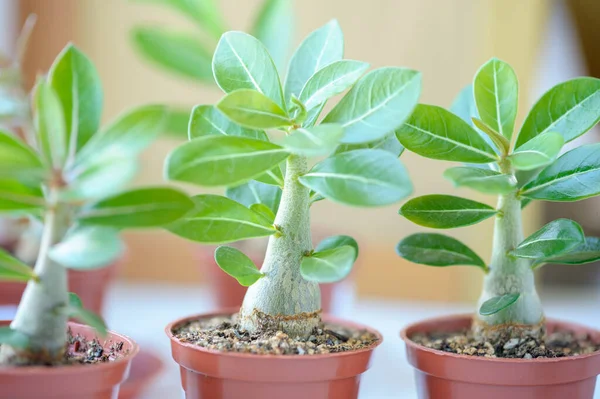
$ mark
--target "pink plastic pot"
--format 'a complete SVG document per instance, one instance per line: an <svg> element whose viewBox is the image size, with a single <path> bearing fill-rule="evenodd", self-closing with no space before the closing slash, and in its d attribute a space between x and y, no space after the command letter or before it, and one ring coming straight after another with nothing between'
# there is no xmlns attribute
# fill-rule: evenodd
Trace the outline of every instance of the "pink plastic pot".
<svg viewBox="0 0 600 399"><path fill-rule="evenodd" d="M142 398L142 395L145 391L148 392L148 388L152 382L158 375L163 367L163 362L158 356L150 352L142 350L133 360L131 366L131 370L126 381L122 383L118 398L121 399L129 399Z"/></svg>
<svg viewBox="0 0 600 399"><path fill-rule="evenodd" d="M382 337L377 331L369 329L379 337L379 342L367 349L333 354L297 356L291 355L260 355L222 352L203 348L193 344L180 342L172 333L173 328L187 321L233 313L238 310L231 309L208 314L198 315L177 320L169 324L165 331L170 339L173 358L180 366L182 383L187 399L272 399L278 398L293 399L356 399L358 395L361 374L368 369L372 352L382 342ZM363 329L367 327L326 316L327 321Z"/></svg>
<svg viewBox="0 0 600 399"><path fill-rule="evenodd" d="M458 331L470 327L473 315L458 315L429 319L409 326L400 333L406 344L408 362L414 367L418 394L419 399L592 399L597 377L600 373L600 352L571 357L540 359L507 359L487 358L455 354L426 348L411 341L410 337L417 333ZM547 320L547 329L550 333L557 329L589 334L600 343L600 332L580 325L553 320Z"/></svg>
<svg viewBox="0 0 600 399"><path fill-rule="evenodd" d="M105 340L107 349L111 342L123 342L123 353L128 353L125 357L116 361L93 365L81 365L54 367L0 367L0 398L5 399L118 399L120 384L127 378L132 359L137 355L139 349L136 343L127 337L110 331L108 336ZM96 337L95 331L89 327L74 323L68 323L74 333L83 335L89 339ZM0 325L8 325L9 321L1 321Z"/></svg>

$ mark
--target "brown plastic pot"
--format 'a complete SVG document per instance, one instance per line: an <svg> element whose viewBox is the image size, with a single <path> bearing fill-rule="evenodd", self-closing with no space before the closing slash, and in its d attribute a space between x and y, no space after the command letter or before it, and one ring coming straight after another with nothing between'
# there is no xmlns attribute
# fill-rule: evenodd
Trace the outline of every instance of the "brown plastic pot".
<svg viewBox="0 0 600 399"><path fill-rule="evenodd" d="M138 352L139 348L135 342L127 337L110 331L108 336L104 339L105 347L109 347L112 342L123 342L123 353L127 353L123 358L115 361L92 365L78 365L54 367L35 366L31 367L0 367L0 398L5 399L114 399L118 398L120 384L127 378L131 362ZM69 325L75 334L80 334L89 339L95 338L96 334L92 328L71 322ZM8 325L10 321L0 321L0 325Z"/></svg>
<svg viewBox="0 0 600 399"><path fill-rule="evenodd" d="M247 288L239 284L235 279L223 272L215 262L213 254L211 250L203 247L199 251L199 256L202 274L206 279L216 303L216 309L237 308L241 307ZM320 284L322 311L327 314L331 312L333 295L340 283ZM250 257L257 266L263 263L262 252L260 255L250 253Z"/></svg>
<svg viewBox="0 0 600 399"><path fill-rule="evenodd" d="M419 399L593 399L596 377L600 372L600 352L571 357L540 359L509 359L487 358L454 354L426 348L415 343L408 338L418 333L458 331L470 327L473 315L457 315L446 317L434 318L411 325L401 332L401 337L405 341L408 360L415 369L417 390ZM547 329L549 333L555 330L564 330L588 334L600 343L600 332L580 325L553 320L547 320Z"/></svg>
<svg viewBox="0 0 600 399"><path fill-rule="evenodd" d="M170 339L173 358L180 366L182 385L188 399L236 399L240 398L257 399L277 398L296 399L354 399L358 397L360 376L368 369L372 352L382 341L381 335L373 329L368 329L379 337L379 341L372 347L356 351L321 355L261 355L225 352L207 349L193 344L181 342L172 334L173 328L188 321L234 313L238 310L229 309L218 312L179 319L169 324L165 331ZM362 329L367 327L326 316L327 321Z"/></svg>
<svg viewBox="0 0 600 399"><path fill-rule="evenodd" d="M85 271L68 270L69 289L80 297L85 307L95 313L102 314L105 295L108 285L115 278L119 263L118 261L106 267ZM26 284L21 282L2 282L0 285L0 305L17 305L20 301L22 295L25 288Z"/></svg>

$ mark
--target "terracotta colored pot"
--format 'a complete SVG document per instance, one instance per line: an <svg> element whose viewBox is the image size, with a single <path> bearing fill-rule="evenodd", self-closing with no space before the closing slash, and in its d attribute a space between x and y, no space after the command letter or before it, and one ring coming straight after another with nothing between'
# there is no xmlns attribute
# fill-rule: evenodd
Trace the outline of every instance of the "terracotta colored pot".
<svg viewBox="0 0 600 399"><path fill-rule="evenodd" d="M53 367L10 367L0 368L0 398L5 399L117 399L120 385L128 376L131 361L136 355L139 349L136 343L127 337L110 331L108 336L105 340L107 348L114 341L124 342L123 351L130 351L125 357L117 361L93 365L84 365ZM73 332L83 335L90 339L97 335L92 328L75 323L69 323ZM2 321L0 325L8 325L9 321Z"/></svg>
<svg viewBox="0 0 600 399"><path fill-rule="evenodd" d="M199 255L202 272L207 281L207 285L211 290L215 299L215 304L217 309L232 308L240 308L248 287L241 286L235 279L223 272L215 262L212 250L202 247L199 251ZM321 291L321 301L323 313L330 313L332 308L332 299L335 291L339 286L340 283L324 284L320 285ZM261 265L263 261L262 254L259 256L255 255L250 257L256 265Z"/></svg>
<svg viewBox="0 0 600 399"><path fill-rule="evenodd" d="M296 356L292 355L260 355L222 352L206 349L190 343L183 343L173 336L172 329L176 326L191 320L233 313L238 310L229 309L218 312L179 319L169 324L165 330L171 341L173 359L180 365L182 383L187 399L269 399L273 398L298 399L352 399L358 397L360 376L368 369L372 352L382 342L382 337L376 330L368 329L379 337L379 342L370 348L349 352L321 355ZM327 321L363 329L367 327L326 316Z"/></svg>
<svg viewBox="0 0 600 399"><path fill-rule="evenodd" d="M83 303L86 308L96 313L101 314L103 309L104 299L107 288L109 284L115 277L118 267L119 262L116 262L106 267L87 271L81 271L69 270L68 273L70 291L75 293L81 298ZM24 289L27 284L19 282L2 282L0 285L0 305L17 305L20 301Z"/></svg>
<svg viewBox="0 0 600 399"><path fill-rule="evenodd" d="M415 343L408 338L417 333L424 333L434 331L455 331L471 327L472 315L458 315L430 319L409 326L401 332L401 337L405 341L408 360L415 369L417 390L419 399L593 399L596 377L600 372L600 352L578 356L559 358L537 359L503 359L478 357L454 354L426 348ZM549 333L557 329L589 334L600 343L600 332L580 325L552 320L547 320L547 328Z"/></svg>
<svg viewBox="0 0 600 399"><path fill-rule="evenodd" d="M163 366L162 360L155 354L142 350L133 360L131 366L131 370L126 381L122 383L118 398L121 399L129 399L142 398L141 394L148 389L149 386L161 370Z"/></svg>

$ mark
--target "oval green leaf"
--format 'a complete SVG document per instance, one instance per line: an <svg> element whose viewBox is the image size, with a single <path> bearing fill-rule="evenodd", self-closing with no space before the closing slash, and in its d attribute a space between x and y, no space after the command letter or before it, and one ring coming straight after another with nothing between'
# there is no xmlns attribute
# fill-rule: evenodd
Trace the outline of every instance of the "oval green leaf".
<svg viewBox="0 0 600 399"><path fill-rule="evenodd" d="M490 298L481 305L479 312L482 316L487 316L495 314L504 309L510 306L516 302L520 296L520 294L507 294Z"/></svg>
<svg viewBox="0 0 600 399"><path fill-rule="evenodd" d="M264 218L269 224L273 224L275 220L275 215L271 209L267 206L263 204L259 203L258 203L250 205L250 209Z"/></svg>
<svg viewBox="0 0 600 399"><path fill-rule="evenodd" d="M34 272L32 268L18 259L12 256L6 251L0 249L0 281L21 281L26 282L30 280L38 280L38 276Z"/></svg>
<svg viewBox="0 0 600 399"><path fill-rule="evenodd" d="M8 345L9 346L19 348L27 348L30 342L29 337L25 334L13 329L8 326L0 327L0 344Z"/></svg>
<svg viewBox="0 0 600 399"><path fill-rule="evenodd" d="M195 209L183 218L169 226L168 230L175 234L193 241L210 244L222 244L251 238L268 236L274 234L277 230L260 215L241 204L225 197L214 195L200 195L191 197L195 204Z"/></svg>
<svg viewBox="0 0 600 399"><path fill-rule="evenodd" d="M432 233L417 233L407 237L398 243L396 250L399 256L414 263L439 267L459 265L473 265L487 271L486 263L472 250L460 241L448 236Z"/></svg>
<svg viewBox="0 0 600 399"><path fill-rule="evenodd" d="M411 151L428 158L461 162L486 163L497 161L498 157L493 148L469 124L450 112L438 106L419 104L406 122L396 131L396 135L401 144Z"/></svg>
<svg viewBox="0 0 600 399"><path fill-rule="evenodd" d="M113 262L121 256L124 250L124 245L119 236L118 230L112 228L97 226L91 226L87 227L81 227L68 234L62 241L52 247L49 252L49 257L65 267L76 270L87 270L99 268L107 265Z"/></svg>
<svg viewBox="0 0 600 399"><path fill-rule="evenodd" d="M224 272L233 277L243 286L247 287L250 286L264 276L250 258L236 248L225 246L220 246L215 251L214 257L217 264Z"/></svg>
<svg viewBox="0 0 600 399"><path fill-rule="evenodd" d="M259 40L264 44L272 58L278 70L282 72L288 59L294 28L294 11L293 2L286 0L265 0L259 10L253 26L251 30L253 36Z"/></svg>
<svg viewBox="0 0 600 399"><path fill-rule="evenodd" d="M42 190L39 188L35 188L27 186L15 180L0 180L0 211L16 212L19 211L29 211L42 209L46 203Z"/></svg>
<svg viewBox="0 0 600 399"><path fill-rule="evenodd" d="M183 192L169 188L144 188L124 192L102 200L84 209L77 219L82 223L119 228L132 228L155 227L163 226L171 223L182 217L194 207L193 201Z"/></svg>
<svg viewBox="0 0 600 399"><path fill-rule="evenodd" d="M412 191L412 186L406 170L398 158L390 153L382 150L370 150L366 149L342 153L329 158L316 165L307 173L299 178L300 182L323 196L333 201L352 206L381 206L396 202L409 195Z"/></svg>
<svg viewBox="0 0 600 399"><path fill-rule="evenodd" d="M594 237L586 237L584 243L579 245L565 253L562 253L558 255L542 259L534 263L533 267L536 268L546 263L570 265L578 265L593 262L600 260L600 238Z"/></svg>
<svg viewBox="0 0 600 399"><path fill-rule="evenodd" d="M421 90L421 74L413 70L394 67L385 67L370 72L360 79L333 109L323 118L323 123L340 123L344 129L343 143L361 143L375 141L381 139L399 127L408 117L416 106Z"/></svg>
<svg viewBox="0 0 600 399"><path fill-rule="evenodd" d="M585 238L582 227L574 221L567 219L557 219L547 224L520 243L510 254L515 257L537 259L546 258L569 252L575 248L585 243Z"/></svg>
<svg viewBox="0 0 600 399"><path fill-rule="evenodd" d="M453 182L456 187L468 187L482 193L491 194L505 194L516 190L517 181L513 175L503 174L492 170L473 167L454 167L446 170L443 176Z"/></svg>
<svg viewBox="0 0 600 399"><path fill-rule="evenodd" d="M489 205L456 196L434 194L414 198L405 203L400 209L399 213L414 223L422 226L441 229L445 229L472 225L480 222L497 214L497 211Z"/></svg>
<svg viewBox="0 0 600 399"><path fill-rule="evenodd" d="M59 170L64 165L67 148L66 141L66 130L64 116L61 103L54 89L45 80L40 79L35 87L33 96L34 116L35 129L37 136L37 143L46 160L47 164Z"/></svg>
<svg viewBox="0 0 600 399"><path fill-rule="evenodd" d="M249 89L241 89L232 92L223 97L216 106L220 111L233 121L243 126L254 129L271 129L292 126L294 123L283 109L269 98L255 90Z"/></svg>
<svg viewBox="0 0 600 399"><path fill-rule="evenodd" d="M255 204L262 204L268 207L275 214L277 213L281 199L282 191L280 187L275 186L252 180L239 186L231 187L226 189L226 196L231 199L247 207L249 207Z"/></svg>
<svg viewBox="0 0 600 399"><path fill-rule="evenodd" d="M25 182L39 183L46 173L46 171L42 161L34 150L20 140L8 133L0 131L0 178L10 178Z"/></svg>
<svg viewBox="0 0 600 399"><path fill-rule="evenodd" d="M268 141L267 135L263 130L249 129L241 126L233 122L214 106L208 105L199 105L194 108L189 119L189 140L196 138L212 135L237 136L250 138L259 140Z"/></svg>
<svg viewBox="0 0 600 399"><path fill-rule="evenodd" d="M300 271L302 276L305 280L320 283L333 283L344 279L350 272L356 258L356 251L352 246L344 246L313 253L312 255L303 257L301 264Z"/></svg>
<svg viewBox="0 0 600 399"><path fill-rule="evenodd" d="M359 253L359 249L358 244L355 239L349 236L345 235L338 235L334 236L331 236L324 239L316 246L315 251L320 252L344 246L349 246L355 249L355 259L358 258Z"/></svg>
<svg viewBox="0 0 600 399"><path fill-rule="evenodd" d="M556 132L545 132L535 137L515 150L508 158L514 168L518 170L532 170L546 166L554 162L564 144L564 140L561 134Z"/></svg>
<svg viewBox="0 0 600 399"><path fill-rule="evenodd" d="M193 140L178 147L170 153L166 161L166 168L165 173L167 179L197 184L203 186L228 186L235 185L254 178L277 166L290 155L286 150L272 143L243 137L229 136L208 136Z"/></svg>
<svg viewBox="0 0 600 399"><path fill-rule="evenodd" d="M285 137L282 143L283 147L287 149L292 153L310 157L327 155L334 151L341 139L344 133L343 128L337 124L320 124L320 125L308 128L301 128L293 130L290 134Z"/></svg>
<svg viewBox="0 0 600 399"><path fill-rule="evenodd" d="M399 142L394 134L390 134L382 139L370 143L352 144L342 144L338 146L334 154L342 153L360 149L378 149L383 150L389 152L398 158L403 152L404 148Z"/></svg>

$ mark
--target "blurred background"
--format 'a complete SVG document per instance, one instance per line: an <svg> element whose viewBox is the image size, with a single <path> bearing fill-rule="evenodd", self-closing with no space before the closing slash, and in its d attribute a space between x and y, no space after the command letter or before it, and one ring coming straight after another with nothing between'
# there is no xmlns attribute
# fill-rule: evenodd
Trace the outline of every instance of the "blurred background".
<svg viewBox="0 0 600 399"><path fill-rule="evenodd" d="M558 82L581 75L600 77L600 0L297 0L293 6L294 23L292 41L294 47L310 32L333 18L338 19L346 38L346 58L369 61L374 68L389 65L410 67L423 72L422 102L448 107L457 93L470 82L479 66L494 55L513 65L520 80L520 110L518 124L538 96ZM10 54L25 18L32 12L39 16L23 63L27 88L31 86L37 73L44 73L66 42L73 41L90 57L97 67L104 86L104 121L135 105L153 103L190 105L216 102L221 92L213 85L167 72L148 62L135 51L131 38L132 27L141 24L167 25L196 35L211 51L217 40L201 33L188 18L147 1L104 0L0 0L0 50ZM399 239L420 229L397 214L398 205L374 209L355 209L323 201L313 205L312 218L315 235L346 234L354 236L362 247L358 267L351 278L356 298L379 304L431 301L437 306L442 303L457 303L469 311L480 290L482 276L471 268L429 268L408 263L395 254L394 248ZM141 287L156 287L155 293L167 297L168 292L193 293L207 278L205 263L210 263L212 251L164 232L133 232L126 235L128 251L119 271L120 290L145 295ZM525 213L525 235L538 229L545 221L560 217L570 217L582 224L587 235L600 235L600 202L596 199L569 204L538 203L528 207ZM541 269L539 281L541 291L556 292L557 287L600 292L600 267L596 264L572 267L548 265ZM441 177L449 164L427 160L406 152L401 158L407 166L415 186L415 194L442 193L462 194ZM163 158L184 138L166 135L144 153L137 184L161 184ZM244 30L251 26L261 0L218 0L218 4L229 29ZM476 225L451 232L486 259L491 251L492 219ZM469 197L493 205L493 198L469 191ZM598 140L598 131L583 136L586 141ZM185 187L191 193L200 193L197 188ZM108 305L123 306L111 298ZM349 301L347 292L340 301ZM200 311L203 305L191 304Z"/></svg>

